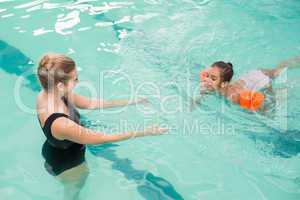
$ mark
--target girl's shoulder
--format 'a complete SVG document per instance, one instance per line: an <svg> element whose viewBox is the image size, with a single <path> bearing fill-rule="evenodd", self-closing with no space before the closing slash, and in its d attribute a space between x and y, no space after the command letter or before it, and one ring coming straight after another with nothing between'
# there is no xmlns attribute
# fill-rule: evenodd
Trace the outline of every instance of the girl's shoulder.
<svg viewBox="0 0 300 200"><path fill-rule="evenodd" d="M237 80L236 80L229 84L231 85L231 86L236 88L243 89L245 85L245 82L243 80L239 79Z"/></svg>
<svg viewBox="0 0 300 200"><path fill-rule="evenodd" d="M227 91L227 95L226 93L227 98L233 102L234 103L239 103L240 95L240 91L241 93L242 87L238 84L232 84L228 87Z"/></svg>

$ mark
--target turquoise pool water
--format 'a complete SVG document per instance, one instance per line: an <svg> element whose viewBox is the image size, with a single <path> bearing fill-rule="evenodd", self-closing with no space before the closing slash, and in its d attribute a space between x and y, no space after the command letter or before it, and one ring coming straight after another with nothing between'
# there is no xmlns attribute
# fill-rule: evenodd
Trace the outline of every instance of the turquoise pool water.
<svg viewBox="0 0 300 200"><path fill-rule="evenodd" d="M71 1L23 0L0 0L0 88L2 116L0 122L1 135L0 156L0 199L62 199L62 186L44 170L41 148L45 139L35 114L35 96L40 88L31 72L36 70L36 63L44 52L54 51L67 54L76 60L79 68L79 78L81 82L76 90L82 94L102 97L107 99L128 98L133 94L147 97L151 104L147 106L131 107L121 110L115 109L109 110L81 111L89 128L110 133L128 126L134 128L153 123L168 124L171 128L168 135L138 139L109 145L89 146L86 155L90 169L90 175L80 197L85 200L104 199L194 199L217 200L221 199L242 200L266 199L275 200L300 200L300 128L299 121L300 107L299 69L286 70L275 82L273 87L278 88L276 98L278 103L266 117L246 112L213 96L207 97L200 107L191 112L188 105L190 96L198 85L198 71L216 60L230 61L234 64L235 78L251 69L262 67L270 68L282 60L300 54L300 2L296 0L228 0L224 1L202 0L197 1L189 0L100 1L94 0Z"/></svg>

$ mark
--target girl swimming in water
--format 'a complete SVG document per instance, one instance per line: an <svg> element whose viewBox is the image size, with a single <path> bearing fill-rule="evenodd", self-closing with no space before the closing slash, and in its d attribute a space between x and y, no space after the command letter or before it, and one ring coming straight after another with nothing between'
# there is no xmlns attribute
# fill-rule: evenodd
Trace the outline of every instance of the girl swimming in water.
<svg viewBox="0 0 300 200"><path fill-rule="evenodd" d="M294 65L300 62L300 56L290 59L286 60L280 63L276 68L272 69L262 69L252 70L247 73L243 75L236 81L231 81L234 74L233 67L232 63L226 63L222 61L215 62L211 66L200 73L200 78L202 82L201 87L200 93L203 94L212 92L216 92L222 96L226 97L228 99L232 102L240 105L245 108L256 111L262 107L264 98L262 91L272 91L272 80L276 78L286 67ZM193 104L200 102L200 98L196 98L193 102Z"/></svg>
<svg viewBox="0 0 300 200"><path fill-rule="evenodd" d="M146 99L139 99L135 101L121 100L114 100L108 101L100 99L90 99L76 94L72 91L78 81L78 77L75 62L70 58L64 55L51 53L44 56L41 60L38 67L38 76L43 90L38 94L36 107L39 121L46 138L45 142L42 149L42 154L45 159L45 169L63 183L64 187L64 198L69 200L73 199L77 199L80 191L83 186L88 175L88 168L85 159L85 144L101 144L121 141L136 137L161 134L168 130L159 127L153 126L140 131L131 131L110 135L98 132L85 128L80 122L80 115L76 108L86 109L109 108L107 107L125 106L131 104L144 103Z"/></svg>

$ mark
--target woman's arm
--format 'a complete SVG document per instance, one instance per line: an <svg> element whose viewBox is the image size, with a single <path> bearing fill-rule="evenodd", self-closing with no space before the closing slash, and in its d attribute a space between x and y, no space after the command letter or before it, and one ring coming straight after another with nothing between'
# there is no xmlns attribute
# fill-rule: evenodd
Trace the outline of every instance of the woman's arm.
<svg viewBox="0 0 300 200"><path fill-rule="evenodd" d="M142 98L141 98L134 100L121 100L123 99L117 100L111 100L95 99L91 99L83 96L77 95L79 94L72 93L71 98L72 101L76 107L83 109L89 109L108 108L115 107L124 106L141 103L147 103L147 100Z"/></svg>
<svg viewBox="0 0 300 200"><path fill-rule="evenodd" d="M126 140L132 138L153 135L158 135L163 133L167 131L167 128L162 128L155 126L147 128L142 131L130 131L122 133L115 134L109 135L91 130L77 124L71 120L64 117L62 117L55 120L52 125L51 130L54 137L60 140L69 140L81 144L99 144L108 143Z"/></svg>

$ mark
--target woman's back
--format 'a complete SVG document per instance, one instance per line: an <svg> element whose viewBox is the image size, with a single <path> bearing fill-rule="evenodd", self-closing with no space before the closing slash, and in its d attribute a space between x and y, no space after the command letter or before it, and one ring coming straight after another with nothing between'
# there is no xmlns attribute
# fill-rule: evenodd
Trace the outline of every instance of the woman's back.
<svg viewBox="0 0 300 200"><path fill-rule="evenodd" d="M73 121L78 124L80 124L80 115L79 113L72 104L68 102L67 98L63 97L61 101L57 101L57 108L51 106L54 104L48 104L49 97L45 95L40 94L37 99L37 106L38 110L43 112L39 113L38 116L40 123L42 129L47 140L43 143L42 154L46 161L46 165L49 172L54 175L57 175L64 171L80 164L85 161L84 155L85 151L85 146L68 140L61 140L57 138L52 134L51 127L53 122L60 117L64 117L69 119Z"/></svg>

